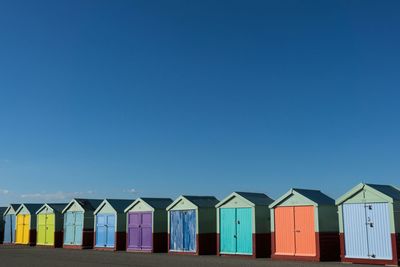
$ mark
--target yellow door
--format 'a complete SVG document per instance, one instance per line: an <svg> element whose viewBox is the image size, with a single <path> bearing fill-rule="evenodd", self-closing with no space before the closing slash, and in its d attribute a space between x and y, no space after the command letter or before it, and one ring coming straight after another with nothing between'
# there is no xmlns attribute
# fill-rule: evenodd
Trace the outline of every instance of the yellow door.
<svg viewBox="0 0 400 267"><path fill-rule="evenodd" d="M46 217L46 245L54 245L55 225L55 215L53 214L48 214Z"/></svg>
<svg viewBox="0 0 400 267"><path fill-rule="evenodd" d="M24 222L23 239L23 243L21 244L29 244L30 236L30 215L24 215Z"/></svg>
<svg viewBox="0 0 400 267"><path fill-rule="evenodd" d="M16 243L18 244L22 244L23 242L24 224L24 215L17 215L16 235Z"/></svg>
<svg viewBox="0 0 400 267"><path fill-rule="evenodd" d="M38 222L37 227L37 244L40 245L45 245L46 243L46 215L44 214L39 214L37 217Z"/></svg>

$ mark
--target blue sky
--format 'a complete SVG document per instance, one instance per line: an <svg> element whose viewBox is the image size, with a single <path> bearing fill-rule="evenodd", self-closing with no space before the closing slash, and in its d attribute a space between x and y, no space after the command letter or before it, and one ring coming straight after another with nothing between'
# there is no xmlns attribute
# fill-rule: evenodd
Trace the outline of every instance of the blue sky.
<svg viewBox="0 0 400 267"><path fill-rule="evenodd" d="M214 195L221 198L235 190L265 192L275 199L292 187L316 188L336 197L361 181L399 185L400 117L399 99L400 95L400 29L399 1L233 1L16 1L0 3L0 203L18 202L67 201L73 196L134 198L138 196L176 197L181 194Z"/></svg>

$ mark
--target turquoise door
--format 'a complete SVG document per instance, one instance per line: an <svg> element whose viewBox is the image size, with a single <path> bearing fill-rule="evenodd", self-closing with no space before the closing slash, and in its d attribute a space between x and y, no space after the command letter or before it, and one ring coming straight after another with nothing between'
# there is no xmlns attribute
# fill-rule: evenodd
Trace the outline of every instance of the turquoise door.
<svg viewBox="0 0 400 267"><path fill-rule="evenodd" d="M237 230L237 254L252 254L252 209L250 208L239 208L236 210Z"/></svg>
<svg viewBox="0 0 400 267"><path fill-rule="evenodd" d="M252 208L220 208L220 253L225 254L235 254L252 255Z"/></svg>
<svg viewBox="0 0 400 267"><path fill-rule="evenodd" d="M232 254L236 254L236 237L235 239L236 233L236 209L234 208L221 208L220 211L220 251L221 253Z"/></svg>

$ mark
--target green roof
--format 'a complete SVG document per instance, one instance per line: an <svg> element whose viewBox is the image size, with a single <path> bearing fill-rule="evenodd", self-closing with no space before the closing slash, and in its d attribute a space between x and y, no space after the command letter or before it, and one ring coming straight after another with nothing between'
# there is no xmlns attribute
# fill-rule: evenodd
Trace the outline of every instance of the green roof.
<svg viewBox="0 0 400 267"><path fill-rule="evenodd" d="M172 199L168 198L139 198L148 204L152 207L156 209L166 209L173 201Z"/></svg>
<svg viewBox="0 0 400 267"><path fill-rule="evenodd" d="M365 184L384 194L390 197L394 200L400 200L400 190L394 187L395 186L388 185L370 184Z"/></svg>
<svg viewBox="0 0 400 267"><path fill-rule="evenodd" d="M41 208L44 204L37 204L29 203L25 204L25 203L20 205L17 211L18 214L20 210L24 207L26 207L27 210L32 214L36 214L36 211Z"/></svg>
<svg viewBox="0 0 400 267"><path fill-rule="evenodd" d="M237 197L242 198L246 201L249 202L249 205L254 206L267 206L273 202L273 200L265 194L263 193L242 192L234 192L228 196L217 204L215 207L218 208L225 204L226 203L234 197Z"/></svg>
<svg viewBox="0 0 400 267"><path fill-rule="evenodd" d="M184 197L198 207L203 208L213 207L214 209L215 205L220 201L213 196L185 196L184 194L183 198Z"/></svg>
<svg viewBox="0 0 400 267"><path fill-rule="evenodd" d="M129 206L132 202L132 200L124 199L106 199L107 202L115 209L117 213L124 213L125 208Z"/></svg>

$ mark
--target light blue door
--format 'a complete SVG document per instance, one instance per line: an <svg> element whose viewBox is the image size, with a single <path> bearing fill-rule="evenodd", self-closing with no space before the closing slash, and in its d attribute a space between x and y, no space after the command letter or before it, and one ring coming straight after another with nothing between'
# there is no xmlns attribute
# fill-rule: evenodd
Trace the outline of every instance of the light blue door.
<svg viewBox="0 0 400 267"><path fill-rule="evenodd" d="M239 208L236 210L237 232L237 254L247 254L252 255L252 209L250 208Z"/></svg>
<svg viewBox="0 0 400 267"><path fill-rule="evenodd" d="M173 251L183 251L183 212L179 211L170 211L170 250Z"/></svg>
<svg viewBox="0 0 400 267"><path fill-rule="evenodd" d="M107 234L106 227L106 216L102 215L96 215L96 247L105 247L106 245L106 238Z"/></svg>
<svg viewBox="0 0 400 267"><path fill-rule="evenodd" d="M188 211L183 211L183 221L184 219L183 226L183 242L184 248L183 246L184 251L193 252L197 251L196 250L196 215L195 210L186 210Z"/></svg>
<svg viewBox="0 0 400 267"><path fill-rule="evenodd" d="M373 259L390 260L394 257L392 255L391 236L388 203L372 203L366 205L366 210L367 230L369 253L369 257Z"/></svg>
<svg viewBox="0 0 400 267"><path fill-rule="evenodd" d="M15 234L15 215L8 215L4 216L4 238L3 242L6 243L13 243L15 242L14 238Z"/></svg>
<svg viewBox="0 0 400 267"><path fill-rule="evenodd" d="M64 216L64 244L71 245L75 244L74 243L75 229L74 230L75 220L75 214L72 212L66 212Z"/></svg>
<svg viewBox="0 0 400 267"><path fill-rule="evenodd" d="M345 258L368 258L368 241L366 225L366 221L365 204L343 204L343 225L344 229L345 249Z"/></svg>
<svg viewBox="0 0 400 267"><path fill-rule="evenodd" d="M75 245L82 245L83 232L84 222L84 216L83 212L75 212L75 235L74 237L75 241Z"/></svg>
<svg viewBox="0 0 400 267"><path fill-rule="evenodd" d="M222 253L231 254L235 254L236 252L236 209L234 208L221 208L220 211L220 252Z"/></svg>
<svg viewBox="0 0 400 267"><path fill-rule="evenodd" d="M69 245L82 245L83 223L83 212L66 212L64 216L64 244Z"/></svg>
<svg viewBox="0 0 400 267"><path fill-rule="evenodd" d="M106 229L107 233L106 246L110 248L114 248L115 246L115 215L107 215L106 218Z"/></svg>

